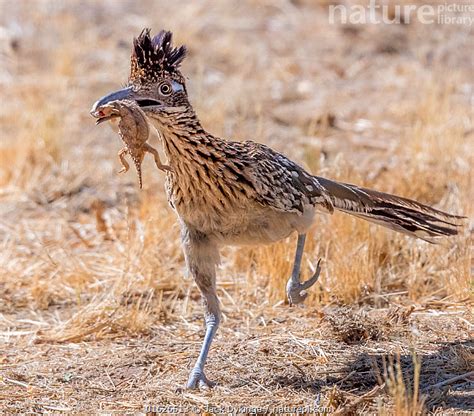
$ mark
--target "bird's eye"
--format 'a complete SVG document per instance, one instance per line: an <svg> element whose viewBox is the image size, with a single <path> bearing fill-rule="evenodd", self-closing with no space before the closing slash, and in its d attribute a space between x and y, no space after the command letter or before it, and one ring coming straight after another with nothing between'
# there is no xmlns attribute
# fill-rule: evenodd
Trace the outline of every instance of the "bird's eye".
<svg viewBox="0 0 474 416"><path fill-rule="evenodd" d="M172 88L170 84L168 83L162 83L159 88L161 94L163 95L167 95L171 94L172 90Z"/></svg>

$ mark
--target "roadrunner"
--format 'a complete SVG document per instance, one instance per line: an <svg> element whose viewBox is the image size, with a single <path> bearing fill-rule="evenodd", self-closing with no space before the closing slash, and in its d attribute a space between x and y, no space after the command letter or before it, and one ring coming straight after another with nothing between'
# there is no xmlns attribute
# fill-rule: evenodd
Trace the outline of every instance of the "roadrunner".
<svg viewBox="0 0 474 416"><path fill-rule="evenodd" d="M186 46L172 47L172 32L162 31L152 38L149 28L145 30L134 40L131 57L131 71L127 87L101 98L94 104L91 113L100 119L99 108L116 100L132 100L137 103L160 134L164 152L171 170L166 173L166 190L169 203L178 216L182 232L182 245L188 271L194 278L204 300L206 332L201 350L187 383L187 388L210 387L214 384L205 376L204 367L211 344L220 322L220 309L216 289L216 267L219 263L219 250L222 245L265 244L284 239L294 232L298 234L296 251L292 273L287 285L287 294L290 304L298 304L304 301L307 291L317 280L320 268L307 282L300 282L300 270L306 234L314 219L316 209L327 212L342 211L408 235L432 242L442 237L456 235L461 217L449 214L408 199L312 175L283 155L262 144L249 141L242 142L225 140L214 136L204 130L188 100L185 80L179 68L186 55Z"/></svg>

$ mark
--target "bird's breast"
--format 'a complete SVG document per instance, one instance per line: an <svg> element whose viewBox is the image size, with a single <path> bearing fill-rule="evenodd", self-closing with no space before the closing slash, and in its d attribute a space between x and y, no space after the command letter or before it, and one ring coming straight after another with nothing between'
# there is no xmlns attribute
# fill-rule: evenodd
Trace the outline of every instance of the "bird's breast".
<svg viewBox="0 0 474 416"><path fill-rule="evenodd" d="M245 190L227 180L225 176L218 172L214 171L208 166L197 165L190 167L177 166L173 168L173 172L167 174L167 195L170 204L184 221L203 232L210 232L231 227L235 221L230 214L244 210L249 210L253 200L246 196Z"/></svg>
<svg viewBox="0 0 474 416"><path fill-rule="evenodd" d="M183 175L181 170L177 169L172 173L167 174L167 191L169 203L174 209L182 221L203 233L212 236L224 244L240 245L245 244L264 244L274 242L286 237L293 231L305 231L312 221L312 212L308 218L296 213L282 212L263 206L248 196L243 188L237 188L235 183L230 183L217 174L210 178L203 176L204 172L198 169L194 176L189 174Z"/></svg>

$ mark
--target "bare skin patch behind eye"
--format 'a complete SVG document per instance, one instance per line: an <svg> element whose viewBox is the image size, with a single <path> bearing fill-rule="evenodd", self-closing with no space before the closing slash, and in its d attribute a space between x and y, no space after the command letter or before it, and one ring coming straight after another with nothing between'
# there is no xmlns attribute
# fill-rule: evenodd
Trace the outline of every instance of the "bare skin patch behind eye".
<svg viewBox="0 0 474 416"><path fill-rule="evenodd" d="M179 83L175 81L172 81L171 83L173 91L176 92L182 91L184 90L183 86Z"/></svg>

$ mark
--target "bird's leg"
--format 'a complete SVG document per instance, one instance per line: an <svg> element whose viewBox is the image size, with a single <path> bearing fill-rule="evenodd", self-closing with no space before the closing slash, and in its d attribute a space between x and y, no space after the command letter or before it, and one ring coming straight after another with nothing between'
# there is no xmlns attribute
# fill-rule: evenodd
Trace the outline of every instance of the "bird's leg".
<svg viewBox="0 0 474 416"><path fill-rule="evenodd" d="M203 297L205 308L205 320L206 330L204 339L199 356L189 376L187 384L187 389L195 389L199 387L204 388L211 388L216 384L212 382L205 376L204 368L212 341L217 331L219 325L220 319L218 300L214 288L212 290L206 293L203 292Z"/></svg>
<svg viewBox="0 0 474 416"><path fill-rule="evenodd" d="M193 276L201 292L203 298L205 309L205 322L206 330L204 339L199 356L189 376L187 384L187 389L195 389L200 387L209 388L214 385L206 376L204 372L204 368L212 341L218 328L220 320L220 312L219 303L216 292L215 273L215 267L219 260L219 255L217 247L205 234L190 229L184 225L183 230L183 247L188 270Z"/></svg>
<svg viewBox="0 0 474 416"><path fill-rule="evenodd" d="M300 280L300 273L302 257L303 256L306 234L298 234L297 246L295 256L292 274L287 283L286 289L288 298L290 305L301 303L306 299L307 295L306 289L307 290L315 284L319 277L321 269L320 265L321 259L318 260L317 267L315 272L312 277L305 282L301 283Z"/></svg>
<svg viewBox="0 0 474 416"><path fill-rule="evenodd" d="M172 171L171 167L162 163L157 150L147 143L143 143L143 149L147 152L151 153L153 155L155 163L158 169L162 170L163 171Z"/></svg>

